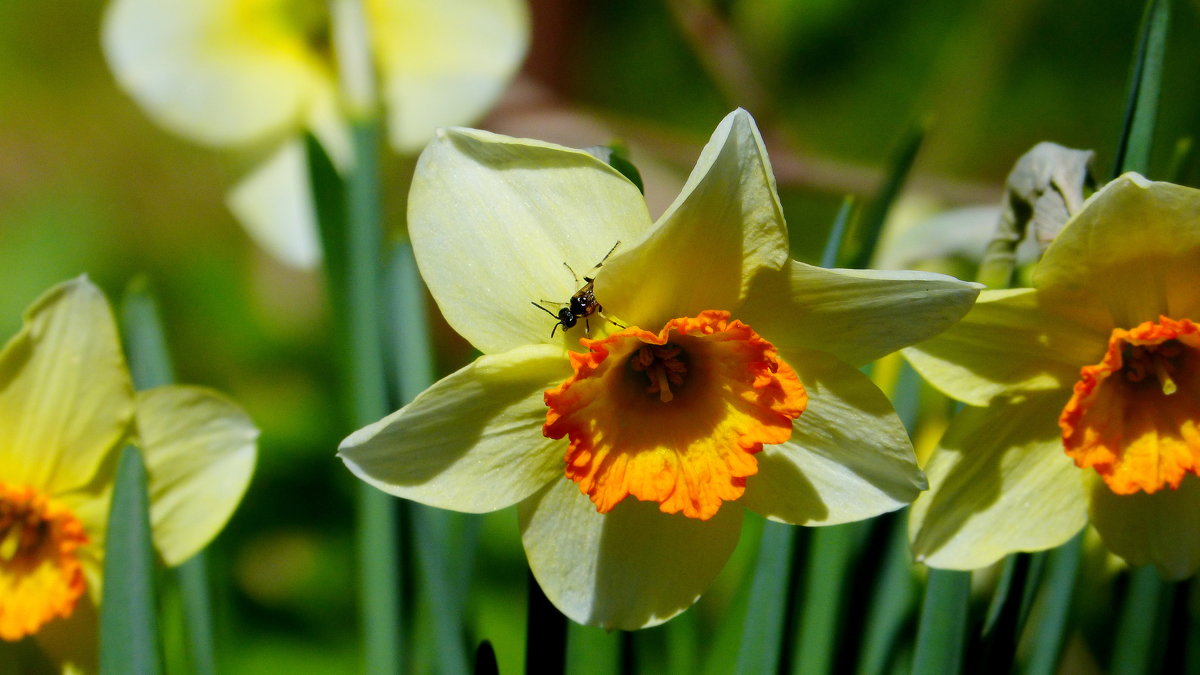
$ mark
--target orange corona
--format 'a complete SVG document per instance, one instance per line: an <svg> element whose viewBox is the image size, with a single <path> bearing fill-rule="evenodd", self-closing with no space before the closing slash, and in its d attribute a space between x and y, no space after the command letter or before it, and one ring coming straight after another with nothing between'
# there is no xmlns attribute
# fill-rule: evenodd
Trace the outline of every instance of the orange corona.
<svg viewBox="0 0 1200 675"><path fill-rule="evenodd" d="M790 439L793 421L804 411L808 397L795 372L779 357L773 345L741 321L731 320L729 312L710 310L693 317L674 318L657 334L632 326L599 340L581 339L588 352L569 354L575 374L543 397L549 408L543 434L550 438L570 437L565 472L591 499L601 514L609 511L628 496L659 503L661 511L705 520L712 517L723 503L742 496L747 478L757 472L756 455L765 444L778 444Z"/></svg>

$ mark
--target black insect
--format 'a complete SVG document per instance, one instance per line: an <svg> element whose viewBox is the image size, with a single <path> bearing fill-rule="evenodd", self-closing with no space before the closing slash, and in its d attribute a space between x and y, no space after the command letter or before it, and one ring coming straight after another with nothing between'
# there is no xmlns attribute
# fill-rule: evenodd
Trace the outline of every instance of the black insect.
<svg viewBox="0 0 1200 675"><path fill-rule="evenodd" d="M563 305L556 313L531 300L531 304L555 318L557 322L552 329L551 335L552 339L560 325L565 331L575 326L580 318L585 320L585 330L590 336L590 327L587 318L594 314L598 314L614 325L623 328L625 327L603 315L601 306L594 296L594 276L587 276L583 276L584 285L565 303L560 303L548 300L541 300L546 303ZM611 255L621 242L617 241L604 257L595 265L591 272L593 275ZM579 278L570 266L564 262L564 266L569 270L578 283Z"/></svg>

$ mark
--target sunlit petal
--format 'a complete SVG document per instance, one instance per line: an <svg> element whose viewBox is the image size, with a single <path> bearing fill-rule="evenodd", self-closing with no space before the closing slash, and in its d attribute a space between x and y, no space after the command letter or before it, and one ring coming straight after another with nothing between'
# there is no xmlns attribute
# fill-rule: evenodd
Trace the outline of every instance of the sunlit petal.
<svg viewBox="0 0 1200 675"><path fill-rule="evenodd" d="M338 454L356 476L388 493L443 508L469 512L486 512L510 506L544 486L549 480L563 477L565 442L543 438L540 428L546 414L542 393L570 375L570 368L562 350L549 345L526 346L503 354L482 356L471 364L436 383L403 408L343 440Z"/></svg>
<svg viewBox="0 0 1200 675"><path fill-rule="evenodd" d="M51 288L26 311L22 330L6 344L0 356L0 474L5 482L35 486L52 497L91 481L102 461L127 434L133 411L132 389L109 306L102 293L84 276Z"/></svg>
<svg viewBox="0 0 1200 675"><path fill-rule="evenodd" d="M736 315L755 326L781 348L817 349L834 354L850 364L859 366L904 347L936 335L961 318L972 306L978 293L978 286L945 275L923 272L825 269L790 260L782 270L759 273L746 300Z"/></svg>
<svg viewBox="0 0 1200 675"><path fill-rule="evenodd" d="M1115 180L1093 195L1047 250L1034 275L1035 286L1065 303L1084 301L1104 304L1118 326L1130 327L1163 316L1196 318L1200 313L1200 284L1196 283L1196 271L1200 266L1200 190L1161 182L1152 182L1132 172Z"/></svg>
<svg viewBox="0 0 1200 675"><path fill-rule="evenodd" d="M588 153L541 142L510 138L475 130L443 129L420 158L409 197L409 231L420 271L441 311L451 326L484 353L499 353L528 343L549 342L555 320L529 303L538 302L557 312L556 303L564 303L584 284L583 279L618 241L628 247L651 225L645 203L636 187L620 174ZM582 331L561 331L552 342L576 348Z"/></svg>
<svg viewBox="0 0 1200 675"><path fill-rule="evenodd" d="M227 198L229 208L261 247L277 258L296 267L311 268L319 262L321 253L305 148L302 139L295 138L284 143L267 159L256 167L231 190Z"/></svg>
<svg viewBox="0 0 1200 675"><path fill-rule="evenodd" d="M255 464L258 430L239 407L213 391L189 386L167 386L139 392L137 399L137 422L148 479L151 524L156 548L168 565L173 566L185 561L202 548L223 528L245 493Z"/></svg>
<svg viewBox="0 0 1200 675"><path fill-rule="evenodd" d="M661 325L676 316L694 316L703 310L735 307L747 293L753 276L759 269L779 269L787 260L787 229L775 187L775 181L758 128L747 112L740 109L729 114L714 131L682 191L645 240L614 257L609 269L596 281L597 296L622 319L644 327Z"/></svg>

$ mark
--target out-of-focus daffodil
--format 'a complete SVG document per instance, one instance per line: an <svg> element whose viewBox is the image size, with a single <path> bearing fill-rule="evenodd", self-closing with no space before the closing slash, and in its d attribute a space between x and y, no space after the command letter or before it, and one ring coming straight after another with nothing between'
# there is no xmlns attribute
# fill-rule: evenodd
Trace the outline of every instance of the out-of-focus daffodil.
<svg viewBox="0 0 1200 675"><path fill-rule="evenodd" d="M751 116L739 109L720 123L676 202L654 223L636 186L587 152L462 128L441 131L419 159L409 203L409 230L421 272L447 321L484 355L431 387L407 406L345 439L339 453L355 475L390 493L442 508L481 513L517 504L523 541L533 573L555 606L575 621L628 630L660 623L690 606L722 568L739 537L744 507L789 524L825 525L866 518L904 506L926 485L904 429L884 395L856 368L941 330L964 314L977 294L976 286L937 274L822 269L789 260L786 228L765 149ZM530 303L568 310L560 324Z"/></svg>
<svg viewBox="0 0 1200 675"><path fill-rule="evenodd" d="M95 608L101 600L101 576L107 520L117 455L130 442L141 448L147 469L154 545L165 565L177 565L190 557L217 535L242 497L254 467L257 431L242 410L214 392L190 386L167 386L134 393L122 354L110 308L100 291L83 277L53 287L26 312L24 328L0 351L0 640L13 641L34 635L55 657L86 664L95 656Z"/></svg>
<svg viewBox="0 0 1200 675"><path fill-rule="evenodd" d="M342 54L332 15L339 5L362 2L356 13L367 25L358 38L350 31L351 48L370 52L378 79L392 145L400 152L413 152L426 143L437 126L467 122L479 116L495 100L525 53L528 32L526 10L521 0L447 0L439 3L416 0L114 0L105 16L103 48L118 81L158 124L202 144L255 151L264 158L229 194L229 206L260 244L283 261L307 267L317 261L319 252L301 132L311 131L338 166L346 167L351 159L342 74L354 54Z"/></svg>
<svg viewBox="0 0 1200 675"><path fill-rule="evenodd" d="M914 504L910 532L916 557L935 567L967 569L988 565L1010 552L1044 549L1062 544L1091 520L1110 549L1133 564L1155 564L1166 578L1183 578L1200 568L1200 528L1192 521L1200 503L1200 467L1200 331L1195 321L1200 319L1200 190L1149 181L1135 174L1125 174L1094 195L1051 244L1034 272L1034 288L986 291L966 318L947 332L904 353L920 373L946 393L970 405L953 422L926 468L932 488Z"/></svg>

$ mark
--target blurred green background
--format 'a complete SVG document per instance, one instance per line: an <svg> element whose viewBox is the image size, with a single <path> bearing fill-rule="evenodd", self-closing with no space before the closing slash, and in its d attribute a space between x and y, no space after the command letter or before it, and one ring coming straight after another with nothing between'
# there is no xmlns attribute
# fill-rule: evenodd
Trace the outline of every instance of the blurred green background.
<svg viewBox="0 0 1200 675"><path fill-rule="evenodd" d="M133 276L146 273L161 302L180 381L211 386L233 395L262 428L259 467L245 502L212 549L220 664L231 672L357 672L360 663L352 541L352 478L333 454L348 429L338 401L332 324L319 274L286 269L257 249L224 208L224 194L244 168L243 158L193 145L156 128L116 86L99 51L100 2L0 2L0 329L8 336L18 328L22 309L51 284L86 271L115 299ZM530 56L520 77L483 126L582 146L624 140L647 177L647 195L655 214L669 202L715 124L734 106L747 107L762 127L777 173L796 256L813 261L844 194L871 195L904 133L923 120L929 130L907 190L941 206L999 202L1004 176L1018 156L1041 139L1097 151L1097 175L1106 177L1121 124L1129 65L1141 4L998 0L897 3L886 0L724 0L716 3L536 0L531 4L534 32ZM525 563L512 510L485 517L471 594L469 638L493 640L504 671L519 669L524 650ZM1175 7L1153 167L1165 172L1175 143L1200 128L1200 93L1191 65L1200 62L1200 29L1194 2ZM756 540L746 535L738 555L688 620L711 627L725 618ZM398 234L411 159L390 157L385 169L388 227ZM438 341L438 373L454 370L471 358L470 348L443 326ZM639 634L639 651L652 654L657 632ZM1189 164L1182 182L1196 184L1197 168Z"/></svg>

